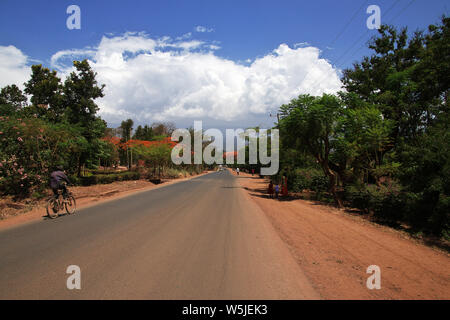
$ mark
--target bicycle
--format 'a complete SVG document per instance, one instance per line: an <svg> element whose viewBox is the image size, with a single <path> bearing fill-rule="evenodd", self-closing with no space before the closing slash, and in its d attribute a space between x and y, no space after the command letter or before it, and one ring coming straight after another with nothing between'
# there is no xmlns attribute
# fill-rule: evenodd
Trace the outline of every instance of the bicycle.
<svg viewBox="0 0 450 320"><path fill-rule="evenodd" d="M65 195L63 195L63 190L59 189L57 194L52 196L47 202L46 210L47 208L47 214L50 219L54 219L59 216L59 212L64 210L70 215L75 213L76 207L76 202L75 198L71 192L66 189L67 191Z"/></svg>

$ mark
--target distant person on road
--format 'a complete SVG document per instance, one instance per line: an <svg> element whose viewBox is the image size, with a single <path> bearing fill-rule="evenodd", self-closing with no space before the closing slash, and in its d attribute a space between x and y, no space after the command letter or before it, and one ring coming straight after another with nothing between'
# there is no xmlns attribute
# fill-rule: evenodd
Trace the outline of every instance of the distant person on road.
<svg viewBox="0 0 450 320"><path fill-rule="evenodd" d="M254 176L254 173L255 169L252 169L251 172L252 172L252 176Z"/></svg>
<svg viewBox="0 0 450 320"><path fill-rule="evenodd" d="M280 188L279 184L276 184L275 187L275 198L278 199L279 197Z"/></svg>
<svg viewBox="0 0 450 320"><path fill-rule="evenodd" d="M268 188L268 193L270 198L273 198L274 190L274 186L272 181L270 181Z"/></svg>
<svg viewBox="0 0 450 320"><path fill-rule="evenodd" d="M64 171L63 167L62 166L58 166L55 171L52 172L50 178L50 186L52 189L54 194L57 195L59 190L63 190L63 195L67 195L67 189L65 183L70 185L70 182L67 176Z"/></svg>
<svg viewBox="0 0 450 320"><path fill-rule="evenodd" d="M236 169L237 175L239 175L239 171L240 173L239 168Z"/></svg>

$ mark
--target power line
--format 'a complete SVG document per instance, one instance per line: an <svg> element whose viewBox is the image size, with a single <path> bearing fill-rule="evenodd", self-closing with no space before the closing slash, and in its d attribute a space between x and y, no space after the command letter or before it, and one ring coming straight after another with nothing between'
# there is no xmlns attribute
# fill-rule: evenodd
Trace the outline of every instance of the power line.
<svg viewBox="0 0 450 320"><path fill-rule="evenodd" d="M368 29L365 33L360 36L352 45L350 48L349 48L336 60L335 65L338 66L338 62L344 57L346 56L348 52L350 52L352 48L359 43L363 37L365 37L370 30ZM396 0L385 12L384 15L388 15L391 10L398 4L400 0ZM323 77L318 80L314 81L313 85L311 86L313 87L318 83L324 80L327 77ZM308 72L305 76L304 79L306 79L310 72L309 70ZM358 51L362 48L360 48L356 51ZM364 47L364 43L363 46L361 47ZM412 0L414 1L416 0Z"/></svg>
<svg viewBox="0 0 450 320"><path fill-rule="evenodd" d="M361 11L366 4L367 4L368 0L365 0L365 1L355 12L351 18L344 27L338 34L334 39L329 46L331 47L336 41L344 32L350 24L356 17Z"/></svg>
<svg viewBox="0 0 450 320"><path fill-rule="evenodd" d="M412 0L395 16L388 22L388 24L392 24L395 19L399 17L402 13L410 7L416 0ZM353 56L363 48L364 48L365 44L364 44L358 48L355 52L353 52L352 56Z"/></svg>
<svg viewBox="0 0 450 320"><path fill-rule="evenodd" d="M365 37L370 30L368 28L367 31L363 34L353 43L351 47L346 50L336 61L335 64L337 65L340 60L347 55L348 52L355 47L355 45L359 43L361 39ZM387 15L397 4L400 0L396 0L391 7L388 8L384 14L385 15ZM412 0L414 1L416 0Z"/></svg>
<svg viewBox="0 0 450 320"><path fill-rule="evenodd" d="M331 47L344 32L351 23L360 12L366 4L367 4L368 0L365 0L363 4L355 11L352 17L348 20L343 29L338 33L334 39L328 46L329 47ZM311 71L310 69L306 74L303 79L304 80L308 77ZM316 83L317 82L312 83L315 85ZM396 0L398 1L400 0Z"/></svg>
<svg viewBox="0 0 450 320"><path fill-rule="evenodd" d="M390 23L391 23L397 18L406 10L417 0L412 0L412 1L408 3L409 4L405 6L395 17L391 19Z"/></svg>

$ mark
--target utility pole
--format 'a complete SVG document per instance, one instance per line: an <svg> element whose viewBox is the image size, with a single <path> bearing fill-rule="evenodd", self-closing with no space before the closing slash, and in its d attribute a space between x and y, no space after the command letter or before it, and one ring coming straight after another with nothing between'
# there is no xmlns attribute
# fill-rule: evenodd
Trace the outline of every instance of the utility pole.
<svg viewBox="0 0 450 320"><path fill-rule="evenodd" d="M130 156L131 160L130 169L131 169L133 162L133 156L132 152L133 150L131 147L130 152ZM134 129L130 128L130 139L131 141L131 137L132 131Z"/></svg>
<svg viewBox="0 0 450 320"><path fill-rule="evenodd" d="M280 121L280 116L279 118L280 115L277 111L276 115L277 119L277 125L278 125ZM275 117L271 115L273 114L269 114L270 117Z"/></svg>
<svg viewBox="0 0 450 320"><path fill-rule="evenodd" d="M130 168L129 163L128 148L128 142L127 144L128 140L128 135L126 138L126 149L127 163L128 171Z"/></svg>

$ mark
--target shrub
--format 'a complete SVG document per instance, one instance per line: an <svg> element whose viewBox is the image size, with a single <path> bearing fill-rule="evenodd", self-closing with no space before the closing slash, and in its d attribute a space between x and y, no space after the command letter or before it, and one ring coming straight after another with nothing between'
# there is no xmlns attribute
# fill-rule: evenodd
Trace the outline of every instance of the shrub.
<svg viewBox="0 0 450 320"><path fill-rule="evenodd" d="M74 176L69 177L69 179L74 185L78 185L87 186L98 184L108 184L116 181L139 180L142 175L138 172L120 172L122 173L108 174L94 175L78 177Z"/></svg>
<svg viewBox="0 0 450 320"><path fill-rule="evenodd" d="M178 178L180 175L185 176L185 171L181 169L181 170L173 168L170 168L165 171L165 177L170 178Z"/></svg>
<svg viewBox="0 0 450 320"><path fill-rule="evenodd" d="M322 172L317 169L310 168L306 169L297 169L291 173L292 174L287 173L288 183L288 187L291 191L296 192L300 192L306 189L313 191L317 193L323 192L328 189L328 180Z"/></svg>
<svg viewBox="0 0 450 320"><path fill-rule="evenodd" d="M97 175L107 175L120 173L116 170L112 170L108 169L110 170L90 170L91 173Z"/></svg>
<svg viewBox="0 0 450 320"><path fill-rule="evenodd" d="M370 198L371 200L370 194L367 190L353 186L347 186L345 189L344 195L346 200L348 201L350 206L358 209L362 211L367 214L370 210L371 206L370 205Z"/></svg>
<svg viewBox="0 0 450 320"><path fill-rule="evenodd" d="M365 213L373 212L375 217L386 222L396 222L403 219L404 217L407 199L406 195L400 192L397 186L385 187L387 186L366 185L364 186L347 186L344 193L346 199L352 207L362 210Z"/></svg>
<svg viewBox="0 0 450 320"><path fill-rule="evenodd" d="M405 199L403 195L389 191L383 190L377 190L377 192L372 194L371 193L370 204L375 216L379 219L387 222L396 223L404 217Z"/></svg>

